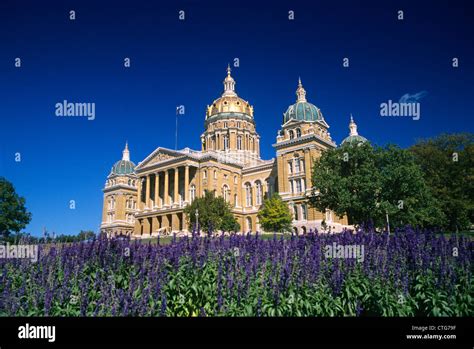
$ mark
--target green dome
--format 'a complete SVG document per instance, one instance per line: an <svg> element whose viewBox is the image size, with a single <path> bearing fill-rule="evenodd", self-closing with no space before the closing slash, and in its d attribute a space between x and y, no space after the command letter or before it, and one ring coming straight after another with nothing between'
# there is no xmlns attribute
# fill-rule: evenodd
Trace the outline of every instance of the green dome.
<svg viewBox="0 0 474 349"><path fill-rule="evenodd" d="M353 145L353 144L364 143L368 141L365 137L358 135L351 135L347 137L342 141L341 145L347 143Z"/></svg>
<svg viewBox="0 0 474 349"><path fill-rule="evenodd" d="M304 101L299 101L294 104L289 106L286 112L284 113L283 124L290 120L307 121L322 121L323 117L321 112L319 108L312 104L308 102Z"/></svg>
<svg viewBox="0 0 474 349"><path fill-rule="evenodd" d="M133 162L126 160L119 160L113 165L112 169L112 173L114 174L121 175L132 174L134 171L135 165Z"/></svg>
<svg viewBox="0 0 474 349"><path fill-rule="evenodd" d="M357 125L354 120L351 113L350 123L349 124L349 129L350 131L349 136L344 139L341 143L341 145L345 144L349 144L351 145L363 143L368 142L368 140L364 137L358 134L357 127Z"/></svg>

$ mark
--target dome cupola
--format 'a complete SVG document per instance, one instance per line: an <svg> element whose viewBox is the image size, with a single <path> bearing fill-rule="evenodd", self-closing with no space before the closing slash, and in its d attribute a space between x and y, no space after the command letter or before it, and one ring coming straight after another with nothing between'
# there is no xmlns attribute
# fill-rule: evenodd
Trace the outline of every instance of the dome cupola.
<svg viewBox="0 0 474 349"><path fill-rule="evenodd" d="M134 172L135 164L131 161L130 160L130 153L128 147L128 142L126 142L125 149L123 150L123 154L122 159L116 162L113 166L111 172L111 174L120 175L126 175L131 174Z"/></svg>
<svg viewBox="0 0 474 349"><path fill-rule="evenodd" d="M341 145L346 144L353 144L364 143L368 141L366 138L358 134L357 127L357 125L354 120L352 114L351 114L349 126L350 133L349 131L349 136L344 139L341 144Z"/></svg>
<svg viewBox="0 0 474 349"><path fill-rule="evenodd" d="M212 117L217 116L225 117L228 116L236 116L242 118L253 119L253 107L246 101L238 96L235 90L236 83L231 74L231 69L229 65L227 68L227 75L223 81L224 91L221 96L210 105L207 106L206 115L206 120Z"/></svg>
<svg viewBox="0 0 474 349"><path fill-rule="evenodd" d="M296 91L297 99L296 103L289 106L287 110L283 116L283 125L290 120L305 121L313 122L314 121L323 121L324 119L320 109L311 103L308 102L306 98L306 92L301 82L299 78L298 87Z"/></svg>

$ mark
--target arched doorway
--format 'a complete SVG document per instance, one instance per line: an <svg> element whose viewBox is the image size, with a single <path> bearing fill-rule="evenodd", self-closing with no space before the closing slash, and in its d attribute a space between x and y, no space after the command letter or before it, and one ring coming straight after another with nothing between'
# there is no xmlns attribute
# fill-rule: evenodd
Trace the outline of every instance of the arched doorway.
<svg viewBox="0 0 474 349"><path fill-rule="evenodd" d="M298 232L298 229L299 228L295 227L294 226L293 231L297 236Z"/></svg>
<svg viewBox="0 0 474 349"><path fill-rule="evenodd" d="M247 232L251 232L252 230L252 221L250 217L247 217L246 220L246 230Z"/></svg>

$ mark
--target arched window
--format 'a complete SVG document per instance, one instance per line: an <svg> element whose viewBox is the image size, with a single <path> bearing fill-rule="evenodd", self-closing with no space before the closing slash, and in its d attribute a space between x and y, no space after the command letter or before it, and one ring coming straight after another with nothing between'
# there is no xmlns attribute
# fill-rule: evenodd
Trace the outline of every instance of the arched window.
<svg viewBox="0 0 474 349"><path fill-rule="evenodd" d="M297 138L301 137L301 130L302 129L298 128L296 130L296 136Z"/></svg>
<svg viewBox="0 0 474 349"><path fill-rule="evenodd" d="M203 172L203 178L206 179L207 177L207 172L205 169Z"/></svg>
<svg viewBox="0 0 474 349"><path fill-rule="evenodd" d="M214 179L217 179L217 172L215 169L213 173L214 175Z"/></svg>
<svg viewBox="0 0 474 349"><path fill-rule="evenodd" d="M190 190L190 202L193 202L195 198L196 194L196 187L193 183L193 185L191 185Z"/></svg>
<svg viewBox="0 0 474 349"><path fill-rule="evenodd" d="M294 139L294 134L293 130L290 130L289 133L289 137L290 139Z"/></svg>
<svg viewBox="0 0 474 349"><path fill-rule="evenodd" d="M246 220L246 228L247 232L251 232L252 230L252 221L250 217L247 217Z"/></svg>
<svg viewBox="0 0 474 349"><path fill-rule="evenodd" d="M271 179L267 179L266 181L267 191L267 198L270 198L272 196L273 192L272 184L270 180Z"/></svg>
<svg viewBox="0 0 474 349"><path fill-rule="evenodd" d="M229 187L226 185L224 185L222 189L222 195L224 199L224 201L228 202L230 197L229 194L230 194Z"/></svg>
<svg viewBox="0 0 474 349"><path fill-rule="evenodd" d="M246 199L246 205L247 207L252 206L252 189L250 183L246 183L245 185Z"/></svg>
<svg viewBox="0 0 474 349"><path fill-rule="evenodd" d="M260 180L256 181L256 203L257 205L261 205L262 203L262 195L263 197L262 184Z"/></svg>
<svg viewBox="0 0 474 349"><path fill-rule="evenodd" d="M237 207L238 205L238 199L237 194L234 194L234 207Z"/></svg>
<svg viewBox="0 0 474 349"><path fill-rule="evenodd" d="M242 150L242 138L243 137L239 136L237 138L237 150Z"/></svg>

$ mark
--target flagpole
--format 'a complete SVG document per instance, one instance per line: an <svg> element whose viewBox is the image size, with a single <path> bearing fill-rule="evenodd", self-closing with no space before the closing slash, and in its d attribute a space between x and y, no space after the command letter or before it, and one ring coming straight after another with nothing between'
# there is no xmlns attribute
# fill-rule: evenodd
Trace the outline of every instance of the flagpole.
<svg viewBox="0 0 474 349"><path fill-rule="evenodd" d="M176 113L176 120L175 137L175 150L177 150L178 138L178 108L177 106Z"/></svg>

